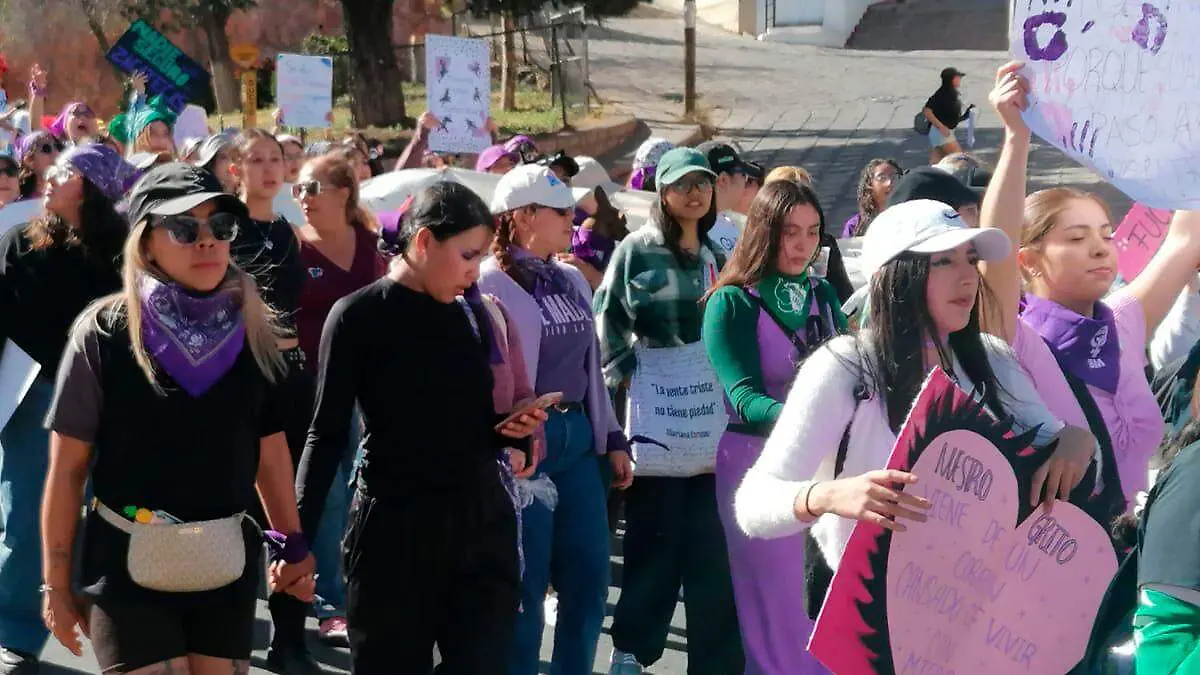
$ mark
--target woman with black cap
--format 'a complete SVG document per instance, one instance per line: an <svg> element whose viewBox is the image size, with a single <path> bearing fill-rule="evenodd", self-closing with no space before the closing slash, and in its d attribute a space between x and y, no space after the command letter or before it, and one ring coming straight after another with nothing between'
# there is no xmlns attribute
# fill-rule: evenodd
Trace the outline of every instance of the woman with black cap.
<svg viewBox="0 0 1200 675"><path fill-rule="evenodd" d="M921 112L930 125L927 135L930 145L930 164L937 164L943 157L955 153L961 153L962 149L955 136L954 131L958 124L967 120L974 105L970 105L964 111L959 90L964 73L952 67L941 70L941 86L930 96Z"/></svg>
<svg viewBox="0 0 1200 675"><path fill-rule="evenodd" d="M51 431L51 458L42 510L43 618L58 640L78 656L82 652L76 626L89 635L105 673L157 672L246 673L254 635L260 537L246 515L260 499L279 540L285 541L284 558L293 560L306 554L294 499L291 463L284 433L286 399L277 393L284 374L271 309L263 303L251 277L230 264L229 243L246 217L246 208L208 172L178 162L154 169L137 183L130 197L130 217L135 224L125 244L122 289L90 307L76 321L66 347L47 424ZM73 544L84 487L90 478L95 497L88 512L81 578L85 608L72 592ZM286 590L311 598L313 578L305 575Z"/></svg>
<svg viewBox="0 0 1200 675"><path fill-rule="evenodd" d="M41 604L36 590L42 578L38 550L38 513L47 468L49 439L42 423L53 393L53 382L69 329L78 314L94 299L118 289L121 284L117 260L129 229L113 205L121 197L134 171L117 153L103 146L89 145L64 153L50 170L45 204L48 215L5 233L0 242L0 356L12 369L24 350L39 373L9 419L0 420L0 604L0 673L32 672L48 635L40 619Z"/></svg>
<svg viewBox="0 0 1200 675"><path fill-rule="evenodd" d="M355 402L360 406L364 425L362 459L343 546L352 670L359 675L430 672L435 643L442 655L442 671L458 674L491 674L508 651L520 588L516 515L495 463L505 448L523 444L547 416L532 406L512 420L494 410L488 310L456 299L476 282L494 233L493 218L481 199L463 185L439 181L419 194L404 219L400 235L403 245L387 276L335 303L321 338L316 409L297 480L300 511L305 533L314 536L329 487L345 450ZM283 588L314 569L311 556L301 565L285 565L278 576Z"/></svg>

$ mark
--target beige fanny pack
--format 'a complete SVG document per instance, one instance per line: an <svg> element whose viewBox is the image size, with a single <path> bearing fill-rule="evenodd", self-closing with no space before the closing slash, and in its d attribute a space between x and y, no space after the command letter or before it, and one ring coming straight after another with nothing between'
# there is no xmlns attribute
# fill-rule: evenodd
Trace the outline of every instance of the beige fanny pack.
<svg viewBox="0 0 1200 675"><path fill-rule="evenodd" d="M212 590L228 585L242 577L246 562L246 549L242 523L247 517L244 513L216 520L177 524L142 524L130 521L97 501L96 512L105 522L130 536L126 565L132 581L141 587L162 592L192 592Z"/></svg>

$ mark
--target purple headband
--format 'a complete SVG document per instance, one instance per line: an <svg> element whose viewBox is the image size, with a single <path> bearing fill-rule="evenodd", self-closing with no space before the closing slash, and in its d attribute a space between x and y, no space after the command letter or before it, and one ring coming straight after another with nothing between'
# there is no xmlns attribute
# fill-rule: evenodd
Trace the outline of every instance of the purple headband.
<svg viewBox="0 0 1200 675"><path fill-rule="evenodd" d="M62 108L60 113L46 130L60 140L65 140L68 136L66 128L67 119L71 112L78 107L88 108L87 104L81 101L76 101L67 104Z"/></svg>
<svg viewBox="0 0 1200 675"><path fill-rule="evenodd" d="M137 179L138 175L137 169L126 161L115 151L106 145L96 144L89 144L70 149L59 158L58 162L67 164L79 172L108 198L115 202L121 198Z"/></svg>
<svg viewBox="0 0 1200 675"><path fill-rule="evenodd" d="M535 142L529 137L525 135L518 135L508 140L502 147L509 153L522 154L522 148L528 144L535 152L537 147Z"/></svg>
<svg viewBox="0 0 1200 675"><path fill-rule="evenodd" d="M35 144L42 140L52 141L53 137L47 132L43 130L39 130L22 136L18 138L15 144L17 152L16 157L23 163L25 159Z"/></svg>

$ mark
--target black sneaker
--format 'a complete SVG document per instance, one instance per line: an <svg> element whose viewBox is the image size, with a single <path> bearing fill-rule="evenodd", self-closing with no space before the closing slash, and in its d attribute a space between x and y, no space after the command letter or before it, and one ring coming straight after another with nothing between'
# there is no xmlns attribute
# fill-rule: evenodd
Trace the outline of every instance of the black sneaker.
<svg viewBox="0 0 1200 675"><path fill-rule="evenodd" d="M0 675L36 675L40 670L40 664L37 656L23 652L0 647Z"/></svg>
<svg viewBox="0 0 1200 675"><path fill-rule="evenodd" d="M272 645L268 651L266 661L266 668L271 671L280 675L323 675L323 672L306 648L287 645ZM6 675L1 671L0 675Z"/></svg>

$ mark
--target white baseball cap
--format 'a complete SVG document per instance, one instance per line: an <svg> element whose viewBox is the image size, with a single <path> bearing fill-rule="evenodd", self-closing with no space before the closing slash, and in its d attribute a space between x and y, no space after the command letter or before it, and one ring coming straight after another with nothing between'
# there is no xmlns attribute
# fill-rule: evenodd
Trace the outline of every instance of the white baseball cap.
<svg viewBox="0 0 1200 675"><path fill-rule="evenodd" d="M914 200L887 208L874 219L863 239L862 250L862 274L869 280L885 264L906 252L930 254L948 251L969 242L973 243L979 259L984 261L1001 260L1012 254L1012 243L1002 230L969 228L956 210L943 203L931 200Z"/></svg>
<svg viewBox="0 0 1200 675"><path fill-rule="evenodd" d="M611 179L608 173L600 163L595 158L584 156L575 157L579 170L571 180L572 187L591 191L598 187L603 188L607 195L611 196L624 188Z"/></svg>
<svg viewBox="0 0 1200 675"><path fill-rule="evenodd" d="M495 188L491 202L491 213L498 214L531 205L537 205L559 209L573 208L577 202L588 194L589 190L574 190L561 180L547 167L535 164L525 164L516 167L501 177Z"/></svg>

